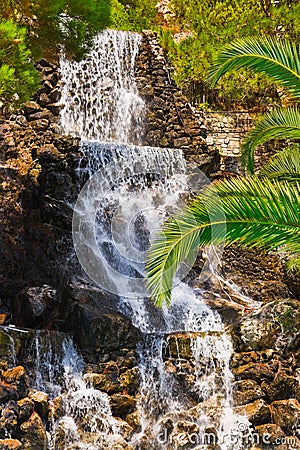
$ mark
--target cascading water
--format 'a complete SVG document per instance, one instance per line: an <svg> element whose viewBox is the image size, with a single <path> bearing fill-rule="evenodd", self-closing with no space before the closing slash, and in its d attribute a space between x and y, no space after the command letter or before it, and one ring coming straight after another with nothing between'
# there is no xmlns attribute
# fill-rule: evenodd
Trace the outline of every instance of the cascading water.
<svg viewBox="0 0 300 450"><path fill-rule="evenodd" d="M209 309L190 287L179 281L173 292L172 307L158 312L147 298L143 279L145 253L152 234L166 218L178 208L189 190L188 177L182 152L175 150L138 147L142 134L143 102L138 94L134 77L134 68L141 38L138 34L106 30L96 38L94 47L85 60L79 63L62 60L60 66L64 108L61 114L61 130L79 136L83 139L81 146L82 158L78 172L82 183L88 180L78 199L74 212L73 233L75 248L80 262L87 273L100 287L119 296L119 307L146 336L139 348L141 383L138 407L141 420L140 431L131 438L130 448L139 449L212 448L208 446L217 442L221 450L235 450L246 448L240 437L232 443L232 436L249 430L247 421L233 413L231 386L232 377L229 366L232 347L218 314ZM76 421L79 404L82 411L86 411L88 402L94 412L94 397L81 393L89 388L78 384L76 371L69 371L65 410L68 423ZM111 434L113 420L107 401L99 392L98 413L110 418L107 425L91 427L91 433L96 435ZM69 434L62 449L72 448L70 442L82 443L75 448L86 448L77 431ZM189 357L182 355L181 344L186 338L189 343Z"/></svg>

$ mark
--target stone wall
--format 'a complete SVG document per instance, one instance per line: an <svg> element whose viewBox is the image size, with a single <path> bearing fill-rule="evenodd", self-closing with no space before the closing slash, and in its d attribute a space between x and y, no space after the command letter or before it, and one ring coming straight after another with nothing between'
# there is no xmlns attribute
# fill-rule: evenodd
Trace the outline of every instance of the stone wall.
<svg viewBox="0 0 300 450"><path fill-rule="evenodd" d="M207 146L206 139L206 130L203 117L198 116L171 78L167 60L159 44L155 33L148 31L143 31L141 49L137 62L136 79L139 92L146 104L144 144L156 147L182 149L187 160L194 162L207 174L217 171L219 167L219 155L215 148Z"/></svg>

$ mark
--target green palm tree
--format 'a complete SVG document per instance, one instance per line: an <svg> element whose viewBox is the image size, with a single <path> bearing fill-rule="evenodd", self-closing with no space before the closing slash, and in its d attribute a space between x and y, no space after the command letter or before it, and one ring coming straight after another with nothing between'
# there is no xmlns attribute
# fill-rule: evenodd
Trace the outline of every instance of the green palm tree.
<svg viewBox="0 0 300 450"><path fill-rule="evenodd" d="M236 243L245 246L265 248L274 248L283 247L296 257L295 261L300 265L299 257L300 253L300 165L299 146L295 145L275 155L263 169L258 176L240 177L216 182L205 188L203 192L180 214L166 222L154 240L148 255L147 268L147 284L154 300L158 306L162 306L163 301L170 304L173 279L179 266L182 261L192 259L197 248L212 244L226 243L225 245Z"/></svg>
<svg viewBox="0 0 300 450"><path fill-rule="evenodd" d="M246 39L238 40L224 49L213 64L208 77L208 81L213 87L225 73L245 67L264 74L284 88L291 98L298 100L300 97L300 68L299 45L283 40L277 40L273 38L248 38ZM257 146L275 138L286 139L300 139L300 110L295 106L287 108L276 108L271 112L263 116L246 136L242 146L242 161L250 173L254 173L254 151Z"/></svg>

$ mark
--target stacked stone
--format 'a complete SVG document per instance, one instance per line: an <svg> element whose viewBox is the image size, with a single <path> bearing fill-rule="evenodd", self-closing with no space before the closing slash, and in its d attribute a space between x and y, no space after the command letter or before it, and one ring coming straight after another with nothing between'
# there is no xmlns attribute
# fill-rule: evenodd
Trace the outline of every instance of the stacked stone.
<svg viewBox="0 0 300 450"><path fill-rule="evenodd" d="M187 160L196 162L200 168L207 173L211 173L217 170L219 161L218 154L213 149L209 149L206 144L206 128L204 125L203 120L196 116L187 100L178 89L175 84L170 75L170 71L162 49L158 42L156 35L150 31L144 31L140 52L137 62L136 79L139 92L145 102L146 108L144 143L150 146L168 148L182 149Z"/></svg>

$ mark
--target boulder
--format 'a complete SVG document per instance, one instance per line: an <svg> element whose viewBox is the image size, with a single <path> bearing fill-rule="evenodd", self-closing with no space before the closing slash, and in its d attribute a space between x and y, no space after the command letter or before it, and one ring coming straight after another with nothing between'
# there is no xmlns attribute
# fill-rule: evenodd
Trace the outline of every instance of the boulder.
<svg viewBox="0 0 300 450"><path fill-rule="evenodd" d="M39 131L46 131L49 125L49 121L46 119L41 119L37 120L34 120L30 122L30 125L34 130Z"/></svg>
<svg viewBox="0 0 300 450"><path fill-rule="evenodd" d="M123 419L134 410L136 406L136 401L133 397L126 394L117 393L110 396L110 403L113 415L119 417Z"/></svg>
<svg viewBox="0 0 300 450"><path fill-rule="evenodd" d="M4 372L3 375L4 380L16 389L18 393L19 398L21 398L26 397L29 387L29 380L25 370L23 366L17 366Z"/></svg>
<svg viewBox="0 0 300 450"><path fill-rule="evenodd" d="M35 410L44 421L46 421L48 416L49 407L48 403L49 397L46 393L32 389L30 389L28 396L30 400L34 403L34 408Z"/></svg>
<svg viewBox="0 0 300 450"><path fill-rule="evenodd" d="M120 313L101 307L97 308L84 304L75 303L72 307L72 313L68 320L68 327L74 334L74 340L78 345L86 361L90 363L96 363L100 360L106 359L106 355L118 354L122 348L131 349L135 349L138 341L142 338L140 331L132 325L130 320Z"/></svg>
<svg viewBox="0 0 300 450"><path fill-rule="evenodd" d="M251 362L249 363L233 369L233 372L237 380L246 379L251 379L260 382L265 379L268 380L272 380L275 375L274 371L270 368L269 364L263 363L255 363Z"/></svg>
<svg viewBox="0 0 300 450"><path fill-rule="evenodd" d="M22 448L22 444L19 440L15 439L1 439L0 442L0 450L17 450Z"/></svg>
<svg viewBox="0 0 300 450"><path fill-rule="evenodd" d="M241 406L235 407L234 409L236 413L246 416L248 419L254 426L259 425L266 423L271 423L271 413L269 407L263 399L259 399L251 403Z"/></svg>
<svg viewBox="0 0 300 450"><path fill-rule="evenodd" d="M17 403L13 400L9 400L6 404L1 413L0 422L0 437L3 438L8 437L6 436L16 437L16 434L18 423L19 408Z"/></svg>
<svg viewBox="0 0 300 450"><path fill-rule="evenodd" d="M291 433L291 435L295 431L300 420L300 406L299 402L295 399L290 399L286 400L280 400L272 402L270 406L272 415L273 421L287 433Z"/></svg>
<svg viewBox="0 0 300 450"><path fill-rule="evenodd" d="M274 445L285 438L285 434L283 430L276 424L269 423L267 424L259 425L255 427L254 431L259 434L260 438L260 442L262 442L267 445Z"/></svg>
<svg viewBox="0 0 300 450"><path fill-rule="evenodd" d="M35 411L28 420L24 422L20 425L21 441L23 445L24 450L47 450L47 436L46 431L41 418Z"/></svg>
<svg viewBox="0 0 300 450"><path fill-rule="evenodd" d="M18 393L16 388L7 383L3 381L0 381L0 403L2 404L8 401L9 400L17 400L19 397Z"/></svg>
<svg viewBox="0 0 300 450"><path fill-rule="evenodd" d="M19 422L21 423L27 421L30 417L34 411L34 404L32 400L31 400L27 397L25 397L17 402L19 407Z"/></svg>
<svg viewBox="0 0 300 450"><path fill-rule="evenodd" d="M26 116L27 116L34 113L38 112L42 110L41 106L37 103L33 101L27 101L23 106Z"/></svg>
<svg viewBox="0 0 300 450"><path fill-rule="evenodd" d="M40 328L45 322L57 304L57 294L55 289L48 285L44 285L42 286L32 287L24 289L17 298L15 304L15 315L18 319L18 323L20 326L33 327L39 326Z"/></svg>
<svg viewBox="0 0 300 450"><path fill-rule="evenodd" d="M256 381L252 380L240 380L242 381L237 381L233 384L233 388L234 404L237 406L243 405L254 402L256 400L265 397L264 393L259 385Z"/></svg>

